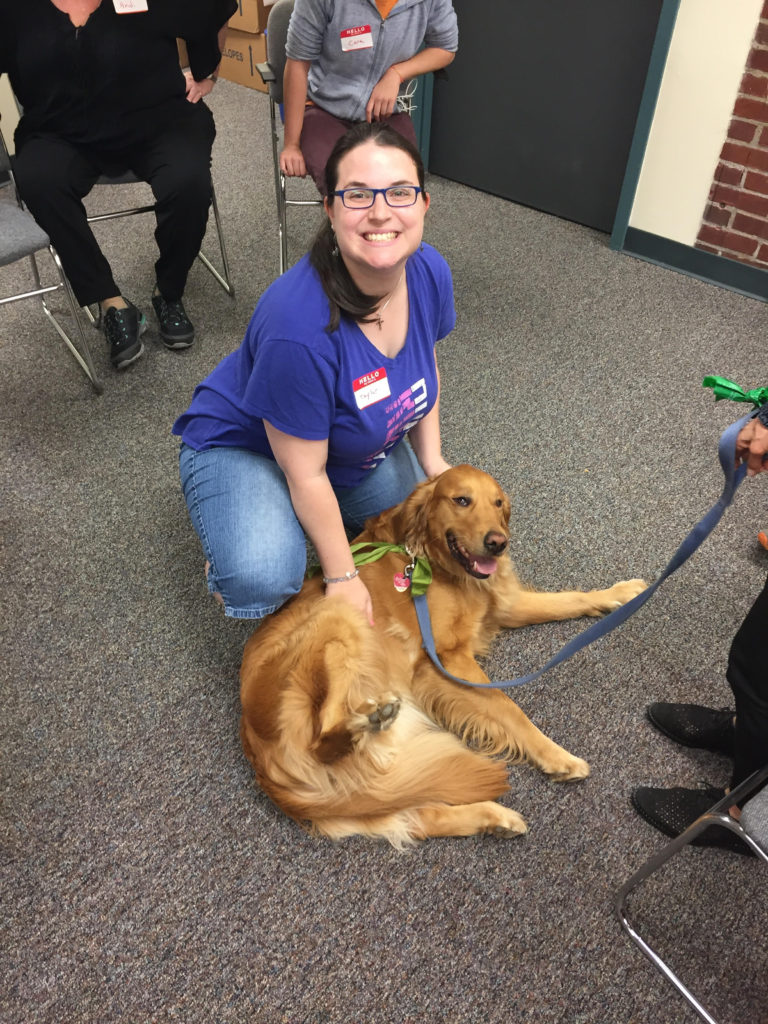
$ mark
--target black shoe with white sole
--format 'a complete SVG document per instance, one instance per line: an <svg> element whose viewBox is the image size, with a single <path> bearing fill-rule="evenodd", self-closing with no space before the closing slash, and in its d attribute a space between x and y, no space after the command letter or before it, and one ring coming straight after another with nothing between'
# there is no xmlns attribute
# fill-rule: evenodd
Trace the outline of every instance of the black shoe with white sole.
<svg viewBox="0 0 768 1024"><path fill-rule="evenodd" d="M123 369L138 359L143 354L143 344L140 338L146 328L146 317L130 302L126 308L111 307L103 314L102 321L104 333L110 349L110 360L116 369Z"/></svg>
<svg viewBox="0 0 768 1024"><path fill-rule="evenodd" d="M183 349L193 345L195 330L187 315L181 300L168 301L159 293L155 293L151 300L158 320L161 338L168 349Z"/></svg>

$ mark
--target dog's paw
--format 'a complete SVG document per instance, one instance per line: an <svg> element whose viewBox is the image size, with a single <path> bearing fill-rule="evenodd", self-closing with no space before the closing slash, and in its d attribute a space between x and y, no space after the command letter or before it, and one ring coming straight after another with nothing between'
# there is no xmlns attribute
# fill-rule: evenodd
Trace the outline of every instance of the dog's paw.
<svg viewBox="0 0 768 1024"><path fill-rule="evenodd" d="M487 824L483 831L500 838L509 838L526 833L528 829L525 820L515 811L497 804L490 816L494 819Z"/></svg>
<svg viewBox="0 0 768 1024"><path fill-rule="evenodd" d="M648 584L643 579L630 579L632 580L621 581L604 590L593 592L595 599L596 613L609 612L624 605L647 589Z"/></svg>
<svg viewBox="0 0 768 1024"><path fill-rule="evenodd" d="M585 760L571 755L564 751L563 756L542 767L545 772L553 781L562 782L580 781L588 777L590 773L590 766Z"/></svg>
<svg viewBox="0 0 768 1024"><path fill-rule="evenodd" d="M399 697L393 694L389 694L381 697L378 701L370 699L365 702L362 708L358 709L358 725L364 731L378 732L389 728L395 720L400 710L401 702Z"/></svg>

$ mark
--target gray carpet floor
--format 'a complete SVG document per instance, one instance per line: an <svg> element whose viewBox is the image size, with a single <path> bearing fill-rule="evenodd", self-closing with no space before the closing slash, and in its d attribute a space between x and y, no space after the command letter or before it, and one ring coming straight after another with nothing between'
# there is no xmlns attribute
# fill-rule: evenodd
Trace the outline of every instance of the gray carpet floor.
<svg viewBox="0 0 768 1024"><path fill-rule="evenodd" d="M672 745L644 721L645 704L656 699L729 703L724 673L730 639L765 579L768 559L755 537L768 523L765 480L746 481L718 530L642 611L611 636L516 693L516 700L544 731L592 764L592 778L574 787L557 786L524 767L513 768L508 802L530 822L526 837L429 840L404 854L359 838L335 845L306 835L258 792L238 742L238 666L250 625L226 620L203 588L203 559L181 497L171 425L200 379L238 344L258 296L278 272L266 97L220 81L211 103L218 125L214 172L238 294L229 300L201 265L193 269L185 298L200 335L190 352L168 353L150 332L145 357L125 373L112 372L103 339L90 332L106 391L98 398L33 303L17 303L0 311L0 491L3 585L1 692L3 728L0 1020L5 1024L142 1024L146 1022L302 1024L501 1024L691 1024L697 1017L622 933L612 906L618 886L664 842L628 805L634 784L726 784L730 765L721 757ZM513 495L513 556L523 577L541 589L589 588L636 576L653 579L721 490L715 447L721 430L745 409L714 401L700 380L717 372L750 387L766 384L766 310L764 304L609 251L605 236L433 176L426 237L444 253L454 272L458 325L440 347L445 455L491 471ZM720 850L688 850L632 901L636 920L722 1022L752 1024L768 1019L765 866ZM151 219L138 217L97 228L124 291L148 311L155 255ZM538 667L586 622L521 629L498 640L487 661L489 674L503 678ZM313 210L292 216L291 258L305 250L317 214ZM27 273L18 265L0 272L2 293L26 288ZM113 191L93 197L93 206L118 205Z"/></svg>

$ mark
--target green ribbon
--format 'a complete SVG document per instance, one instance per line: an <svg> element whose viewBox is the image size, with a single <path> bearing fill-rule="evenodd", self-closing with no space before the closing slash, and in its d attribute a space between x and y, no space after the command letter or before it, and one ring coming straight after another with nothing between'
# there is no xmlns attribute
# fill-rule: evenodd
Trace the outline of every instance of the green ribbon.
<svg viewBox="0 0 768 1024"><path fill-rule="evenodd" d="M375 562L387 554L393 552L401 553L409 559L409 565L405 568L411 568L409 576L411 584L410 589L412 596L417 596L425 593L432 580L431 566L425 557L412 557L403 545L372 541L373 542L359 542L350 546L353 557L354 565L357 567ZM307 575L315 575L319 570L319 566L314 566Z"/></svg>
<svg viewBox="0 0 768 1024"><path fill-rule="evenodd" d="M768 387L758 388L747 391L734 382L720 376L709 376L704 378L703 387L712 387L716 401L724 399L739 402L751 402L755 407L759 407L768 402Z"/></svg>
<svg viewBox="0 0 768 1024"><path fill-rule="evenodd" d="M355 566L365 565L378 560L390 552L396 552L404 554L409 559L411 588L412 597L425 593L432 580L431 566L425 557L414 557L409 554L404 545L375 542L360 542L350 546ZM363 549L371 549L367 551Z"/></svg>

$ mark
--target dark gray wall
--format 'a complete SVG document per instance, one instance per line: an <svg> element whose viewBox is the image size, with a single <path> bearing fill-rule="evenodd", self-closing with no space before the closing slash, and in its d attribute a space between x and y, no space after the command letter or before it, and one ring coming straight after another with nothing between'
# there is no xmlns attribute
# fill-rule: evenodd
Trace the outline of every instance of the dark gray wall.
<svg viewBox="0 0 768 1024"><path fill-rule="evenodd" d="M454 0L460 31L459 51L451 67L435 78L429 167L434 173L604 231L611 231L661 6L663 0Z"/></svg>

